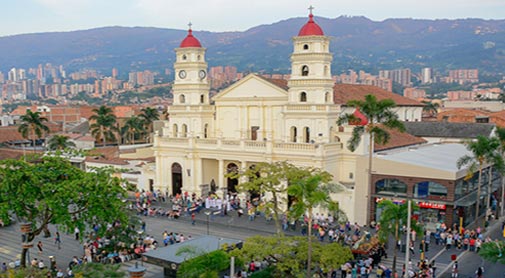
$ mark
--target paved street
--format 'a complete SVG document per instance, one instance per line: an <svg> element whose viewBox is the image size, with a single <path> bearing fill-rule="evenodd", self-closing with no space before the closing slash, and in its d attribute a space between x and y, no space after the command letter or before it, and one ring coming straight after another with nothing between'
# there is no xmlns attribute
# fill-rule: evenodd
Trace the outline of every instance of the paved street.
<svg viewBox="0 0 505 278"><path fill-rule="evenodd" d="M229 216L209 216L208 230L210 234L228 238L243 239L256 234L265 235L273 234L275 230L274 222L267 222L264 218L260 217L251 222L244 216L240 218L233 211ZM197 216L196 225L191 225L190 216L183 216L176 220L170 220L166 218L154 217L142 217L146 223L146 234L153 236L160 242L163 231L182 233L186 237L190 235L194 238L207 233L207 216L201 211ZM462 255L460 262L460 278L468 278L481 263L481 259L474 253L464 253L460 250L451 249L447 251L440 246L436 246L433 239L426 256L429 260L435 258L439 275L446 268L450 267L450 258L452 254ZM42 255L37 254L36 248L32 248L30 256L44 259L45 263L49 261L48 256L54 255L60 268L65 269L72 256L83 256L83 251L79 242L74 240L72 235L62 234L62 249L58 250L54 244L54 238L44 238L40 236L35 241L41 240L44 245L44 251ZM0 262L10 262L20 255L20 236L18 224L8 227L0 228ZM493 265L489 263L484 263L486 270L486 277L503 277L503 266ZM146 264L148 271L145 278L163 278L162 269L152 265ZM391 267L394 244L390 244L388 251L388 259L383 260L384 264ZM501 225L497 224L490 229L492 238L499 238ZM405 259L405 253L398 252L397 268L400 272ZM415 254L412 259L415 266L419 258L419 253L416 245ZM126 269L135 263L130 261L122 267ZM292 235L298 235L300 231L287 231ZM55 232L55 227L51 227L51 231ZM446 272L442 277L449 277Z"/></svg>

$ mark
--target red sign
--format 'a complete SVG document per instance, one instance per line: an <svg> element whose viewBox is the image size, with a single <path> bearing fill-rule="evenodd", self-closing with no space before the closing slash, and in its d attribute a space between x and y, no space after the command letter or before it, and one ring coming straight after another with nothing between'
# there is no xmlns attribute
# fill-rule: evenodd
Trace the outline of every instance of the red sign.
<svg viewBox="0 0 505 278"><path fill-rule="evenodd" d="M444 204L433 203L425 202L419 202L418 205L421 208L435 209L444 210L446 209L446 205Z"/></svg>

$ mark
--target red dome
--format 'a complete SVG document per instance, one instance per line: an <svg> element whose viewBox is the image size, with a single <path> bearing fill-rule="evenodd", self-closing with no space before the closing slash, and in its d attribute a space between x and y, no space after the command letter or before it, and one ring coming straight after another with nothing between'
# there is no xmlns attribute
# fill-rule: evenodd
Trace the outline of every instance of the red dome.
<svg viewBox="0 0 505 278"><path fill-rule="evenodd" d="M201 45L199 41L192 35L192 31L190 28L188 31L188 34L185 39L181 42L180 46L181 48L192 47L201 47Z"/></svg>
<svg viewBox="0 0 505 278"><path fill-rule="evenodd" d="M298 36L324 36L324 34L321 28L313 19L313 15L311 12L309 15L309 20L300 30Z"/></svg>
<svg viewBox="0 0 505 278"><path fill-rule="evenodd" d="M360 112L361 111L357 108L354 112L353 115L356 119L356 121L353 121L348 124L352 125L358 125L363 126L368 124L368 120L366 116Z"/></svg>

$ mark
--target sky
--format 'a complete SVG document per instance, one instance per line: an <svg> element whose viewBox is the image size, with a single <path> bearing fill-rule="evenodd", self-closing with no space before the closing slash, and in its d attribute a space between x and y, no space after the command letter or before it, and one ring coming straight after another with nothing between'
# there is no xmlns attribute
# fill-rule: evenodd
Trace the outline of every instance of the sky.
<svg viewBox="0 0 505 278"><path fill-rule="evenodd" d="M243 31L258 25L274 23L284 19L307 16L309 5L314 6L314 15L330 18L335 18L342 15L351 16L363 16L379 21L388 18L454 19L465 18L505 19L505 0L354 0L350 1L336 0L170 0L0 0L0 36L30 33L80 30L108 26L134 26L187 29L187 23L192 22L193 30L218 31Z"/></svg>

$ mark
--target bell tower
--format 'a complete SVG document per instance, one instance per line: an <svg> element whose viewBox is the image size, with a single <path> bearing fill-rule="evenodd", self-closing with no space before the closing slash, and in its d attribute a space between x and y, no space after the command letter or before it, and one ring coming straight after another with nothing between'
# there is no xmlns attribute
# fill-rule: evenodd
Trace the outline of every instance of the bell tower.
<svg viewBox="0 0 505 278"><path fill-rule="evenodd" d="M207 70L208 66L205 60L205 53L206 49L202 47L199 41L192 35L191 23L189 23L188 33L185 39L181 42L180 47L175 49L176 55L176 61L174 64L175 78L173 88L173 105L209 105L209 85L207 75Z"/></svg>
<svg viewBox="0 0 505 278"><path fill-rule="evenodd" d="M289 92L289 102L293 104L328 104L333 103L333 90L334 82L331 75L331 69L332 55L329 50L330 41L328 36L325 36L322 29L314 20L312 12L313 8L311 5L308 22L300 29L298 35L293 38L294 49L291 58L291 76L288 82Z"/></svg>

